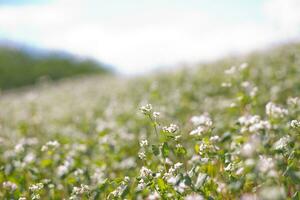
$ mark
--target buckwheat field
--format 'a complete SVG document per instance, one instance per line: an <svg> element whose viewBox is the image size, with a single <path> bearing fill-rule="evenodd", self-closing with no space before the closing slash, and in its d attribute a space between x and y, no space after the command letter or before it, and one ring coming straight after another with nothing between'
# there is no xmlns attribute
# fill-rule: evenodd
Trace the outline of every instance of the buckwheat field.
<svg viewBox="0 0 300 200"><path fill-rule="evenodd" d="M271 51L254 53L246 57L225 59L218 62L132 78L106 75L65 80L57 83L42 84L25 90L1 93L0 100L0 199L54 199L146 199L150 200L163 199L182 199L186 200L219 199L263 200L300 199L300 45L287 45Z"/></svg>

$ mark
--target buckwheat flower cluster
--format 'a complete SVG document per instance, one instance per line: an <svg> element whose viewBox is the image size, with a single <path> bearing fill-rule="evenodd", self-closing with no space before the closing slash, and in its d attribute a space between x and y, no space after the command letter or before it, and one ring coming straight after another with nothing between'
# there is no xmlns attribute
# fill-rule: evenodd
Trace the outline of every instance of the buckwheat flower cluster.
<svg viewBox="0 0 300 200"><path fill-rule="evenodd" d="M83 176L84 171L81 169L77 169L74 171L74 175L77 177L81 176L82 174Z"/></svg>
<svg viewBox="0 0 300 200"><path fill-rule="evenodd" d="M174 175L176 175L175 172L180 169L183 165L184 164L177 162L179 163L174 164L173 166L169 168L168 172L165 173L163 177L163 178L167 180L167 182L171 183L175 183L173 181L175 177Z"/></svg>
<svg viewBox="0 0 300 200"><path fill-rule="evenodd" d="M271 129L271 125L269 121L265 120L261 120L260 116L256 115L247 115L240 117L238 120L239 124L243 127L241 127L241 133L246 132L248 131L254 133L261 130L266 130Z"/></svg>
<svg viewBox="0 0 300 200"><path fill-rule="evenodd" d="M229 82L224 82L220 85L222 86L220 87L229 88L233 85Z"/></svg>
<svg viewBox="0 0 300 200"><path fill-rule="evenodd" d="M148 146L148 140L144 139L146 140L141 140L140 143L140 147L144 147Z"/></svg>
<svg viewBox="0 0 300 200"><path fill-rule="evenodd" d="M276 142L275 142L273 146L275 150L282 150L286 148L289 143L290 143L291 139L289 135L288 135L286 136L285 136L281 138Z"/></svg>
<svg viewBox="0 0 300 200"><path fill-rule="evenodd" d="M11 192L15 191L17 189L17 185L15 183L8 181L2 183L3 188Z"/></svg>
<svg viewBox="0 0 300 200"><path fill-rule="evenodd" d="M34 184L29 187L29 189L32 193L31 199L35 200L40 199L40 195L39 192L44 188L44 184L42 183L36 183L38 184Z"/></svg>
<svg viewBox="0 0 300 200"><path fill-rule="evenodd" d="M102 184L105 180L105 176L104 169L106 168L102 167L104 168L96 168L94 173L93 174L91 178L93 183L99 185L97 184Z"/></svg>
<svg viewBox="0 0 300 200"><path fill-rule="evenodd" d="M300 106L300 98L298 97L289 97L287 100L287 104L293 106Z"/></svg>
<svg viewBox="0 0 300 200"><path fill-rule="evenodd" d="M58 176L60 176L60 177L68 173L73 163L73 159L71 158L67 158L69 159L65 160L63 164L59 166L58 165L57 172Z"/></svg>
<svg viewBox="0 0 300 200"><path fill-rule="evenodd" d="M70 198L70 200L77 200L82 199L81 196L85 194L88 194L90 190L89 186L87 185L81 184L80 187L73 187L72 194Z"/></svg>
<svg viewBox="0 0 300 200"><path fill-rule="evenodd" d="M256 149L256 144L252 142L248 142L244 144L241 149L241 154L246 157L250 157L255 153Z"/></svg>
<svg viewBox="0 0 300 200"><path fill-rule="evenodd" d="M146 178L150 176L151 177L153 173L151 170L144 166L140 169L140 174L141 178Z"/></svg>
<svg viewBox="0 0 300 200"><path fill-rule="evenodd" d="M272 102L270 102L266 104L265 111L266 109L266 114L271 117L278 118L282 118L287 115L288 115L288 110L281 107L277 105Z"/></svg>
<svg viewBox="0 0 300 200"><path fill-rule="evenodd" d="M45 152L43 151L53 150L57 149L60 145L60 143L59 142L55 140L56 141L49 141L44 145L42 146L41 151L42 151Z"/></svg>
<svg viewBox="0 0 300 200"><path fill-rule="evenodd" d="M36 192L42 190L44 188L44 184L42 183L36 183L38 184L34 184L29 187L29 190L33 192Z"/></svg>
<svg viewBox="0 0 300 200"><path fill-rule="evenodd" d="M146 139L140 141L140 146L141 148L138 154L138 156L141 160L145 160L146 157L145 148L146 147L148 146L148 140Z"/></svg>
<svg viewBox="0 0 300 200"><path fill-rule="evenodd" d="M160 113L155 111L154 113L153 111L153 116L156 120L158 117L159 119Z"/></svg>
<svg viewBox="0 0 300 200"><path fill-rule="evenodd" d="M232 66L232 67L226 70L225 71L224 73L228 75L232 75L238 72L238 71L242 71L248 68L248 63L242 63L240 66L236 67L237 66Z"/></svg>
<svg viewBox="0 0 300 200"><path fill-rule="evenodd" d="M154 178L154 174L151 169L148 168L144 166L140 169L140 171L138 179L138 184L136 188L137 191L140 191L146 188L146 186L149 182L150 180Z"/></svg>
<svg viewBox="0 0 300 200"><path fill-rule="evenodd" d="M197 126L196 129L192 130L190 133L190 135L193 135L200 136L205 133L211 130L213 124L212 120L207 113L202 114L204 115L197 116L193 116L190 121L191 121L194 126Z"/></svg>
<svg viewBox="0 0 300 200"><path fill-rule="evenodd" d="M249 83L251 82L245 81L241 83L241 85L245 90L250 97L252 97L256 96L257 92L258 92L258 88L253 84Z"/></svg>
<svg viewBox="0 0 300 200"><path fill-rule="evenodd" d="M259 160L257 166L257 167L261 172L265 173L273 169L275 165L273 158L264 156L265 155L260 155Z"/></svg>
<svg viewBox="0 0 300 200"><path fill-rule="evenodd" d="M176 133L174 132L178 131L179 127L175 124L169 124L171 125L162 128L163 131L169 133Z"/></svg>
<svg viewBox="0 0 300 200"><path fill-rule="evenodd" d="M153 109L151 104L146 104L145 106L141 106L140 109L143 114L148 115L152 113Z"/></svg>
<svg viewBox="0 0 300 200"><path fill-rule="evenodd" d="M143 151L142 151L138 153L138 157L142 160L145 160L146 156L145 152Z"/></svg>
<svg viewBox="0 0 300 200"><path fill-rule="evenodd" d="M156 192L151 193L147 198L147 200L156 200L160 199L160 197L159 193L155 191Z"/></svg>
<svg viewBox="0 0 300 200"><path fill-rule="evenodd" d="M183 199L186 200L204 200L203 196L202 196L198 194L191 194L187 196Z"/></svg>
<svg viewBox="0 0 300 200"><path fill-rule="evenodd" d="M236 73L237 71L237 67L235 66L234 66L230 67L230 68L225 70L224 73L228 75L231 75Z"/></svg>
<svg viewBox="0 0 300 200"><path fill-rule="evenodd" d="M22 143L18 143L15 147L14 149L15 153L19 153L24 152L25 148L24 149L24 144Z"/></svg>
<svg viewBox="0 0 300 200"><path fill-rule="evenodd" d="M300 128L300 121L296 120L293 120L290 122L290 126L295 129L298 128Z"/></svg>
<svg viewBox="0 0 300 200"><path fill-rule="evenodd" d="M110 195L112 195L114 197L121 197L124 192L125 191L130 180L129 177L125 177L123 181L121 183L115 190L110 193Z"/></svg>

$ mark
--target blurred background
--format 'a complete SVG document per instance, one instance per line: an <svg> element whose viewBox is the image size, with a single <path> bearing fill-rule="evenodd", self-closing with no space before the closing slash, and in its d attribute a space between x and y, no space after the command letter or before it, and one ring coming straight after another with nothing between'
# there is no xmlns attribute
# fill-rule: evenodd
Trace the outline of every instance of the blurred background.
<svg viewBox="0 0 300 200"><path fill-rule="evenodd" d="M157 69L170 70L180 65L186 64L191 65L201 62L209 62L226 56L243 55L256 50L266 49L279 44L298 41L300 34L300 0L195 0L151 0L147 1L133 0L30 0L0 0L0 89L9 89L35 83L42 79L56 80L75 75L102 73L103 74L115 73L125 75L140 75Z"/></svg>

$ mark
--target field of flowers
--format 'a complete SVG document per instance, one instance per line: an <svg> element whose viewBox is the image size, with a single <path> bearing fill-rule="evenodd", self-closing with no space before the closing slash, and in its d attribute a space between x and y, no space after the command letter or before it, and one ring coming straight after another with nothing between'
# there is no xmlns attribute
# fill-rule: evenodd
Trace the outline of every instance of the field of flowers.
<svg viewBox="0 0 300 200"><path fill-rule="evenodd" d="M227 59L213 63L145 76L132 78L118 77L91 77L63 81L55 84L38 86L26 91L10 92L3 93L0 98L0 199L126 199L182 199L186 200L219 199L265 200L300 199L300 45L287 45L268 52L260 52L244 57Z"/></svg>

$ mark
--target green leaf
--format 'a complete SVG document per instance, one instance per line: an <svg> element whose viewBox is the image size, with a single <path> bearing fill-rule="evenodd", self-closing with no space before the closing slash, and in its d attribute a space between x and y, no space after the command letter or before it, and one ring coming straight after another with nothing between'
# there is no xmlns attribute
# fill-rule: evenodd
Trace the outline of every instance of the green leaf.
<svg viewBox="0 0 300 200"><path fill-rule="evenodd" d="M163 179L159 178L157 181L158 186L161 191L165 191L167 189L167 185L165 183Z"/></svg>
<svg viewBox="0 0 300 200"><path fill-rule="evenodd" d="M162 153L163 157L167 157L169 154L170 150L168 145L165 141L162 147Z"/></svg>
<svg viewBox="0 0 300 200"><path fill-rule="evenodd" d="M300 198L300 193L298 191L293 195L292 200L299 200Z"/></svg>
<svg viewBox="0 0 300 200"><path fill-rule="evenodd" d="M177 147L176 150L176 154L179 155L186 155L187 152L185 148L183 147Z"/></svg>
<svg viewBox="0 0 300 200"><path fill-rule="evenodd" d="M159 149L156 145L152 145L152 151L155 156L159 155Z"/></svg>
<svg viewBox="0 0 300 200"><path fill-rule="evenodd" d="M190 186L191 186L192 182L191 178L187 175L184 177L184 181L185 185Z"/></svg>

